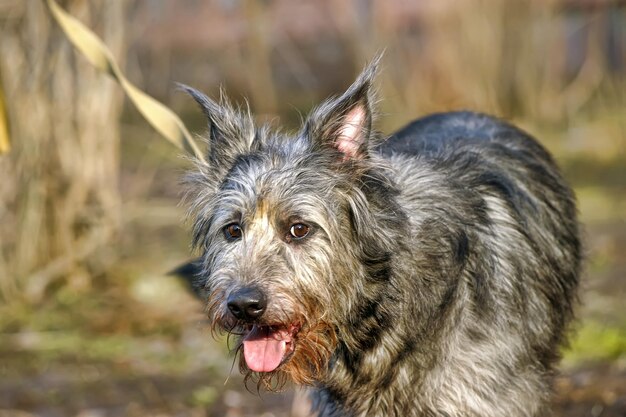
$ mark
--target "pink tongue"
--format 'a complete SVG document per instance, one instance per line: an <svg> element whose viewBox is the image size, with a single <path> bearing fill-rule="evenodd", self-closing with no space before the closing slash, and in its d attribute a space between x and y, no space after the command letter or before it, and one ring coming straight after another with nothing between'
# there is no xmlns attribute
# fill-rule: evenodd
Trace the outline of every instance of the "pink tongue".
<svg viewBox="0 0 626 417"><path fill-rule="evenodd" d="M280 364L286 351L286 344L288 339L290 339L288 332L283 330L271 331L268 326L260 326L254 325L253 329L246 337L243 342L244 348L244 355L247 365L252 371L259 372L270 372L277 368Z"/></svg>

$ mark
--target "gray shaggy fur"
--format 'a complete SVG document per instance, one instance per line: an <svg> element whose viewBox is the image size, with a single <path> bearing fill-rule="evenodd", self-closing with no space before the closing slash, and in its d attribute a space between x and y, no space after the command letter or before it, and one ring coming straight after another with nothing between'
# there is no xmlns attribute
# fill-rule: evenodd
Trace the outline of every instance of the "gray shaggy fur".
<svg viewBox="0 0 626 417"><path fill-rule="evenodd" d="M203 256L182 272L193 275L206 295L209 315L214 328L239 335L242 342L255 332L285 335L287 350L277 368L267 372L252 372L241 354L240 368L248 377L273 390L287 381L310 385L314 411L320 416L422 416L531 417L545 414L558 352L575 303L581 258L574 196L547 151L529 135L507 123L486 115L468 112L442 113L419 119L385 140L372 130L372 85L377 63L370 65L344 95L321 104L308 118L300 132L293 135L278 134L265 127L255 128L250 114L233 108L224 98L218 104L192 88L183 87L199 103L209 120L207 164L199 162L188 178L194 243ZM255 291L263 301L254 317L234 315L230 301L241 289ZM298 240L290 234L294 225L304 224L309 234Z"/></svg>

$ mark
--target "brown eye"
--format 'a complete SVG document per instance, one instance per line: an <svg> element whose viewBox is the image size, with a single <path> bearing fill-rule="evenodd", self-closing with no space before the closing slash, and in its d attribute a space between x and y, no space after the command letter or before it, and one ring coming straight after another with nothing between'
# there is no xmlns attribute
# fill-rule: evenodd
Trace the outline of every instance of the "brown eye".
<svg viewBox="0 0 626 417"><path fill-rule="evenodd" d="M297 224L292 225L290 229L290 234L292 238L297 239L301 239L305 237L309 234L310 228L306 225L301 223L297 223Z"/></svg>
<svg viewBox="0 0 626 417"><path fill-rule="evenodd" d="M241 238L242 234L242 230L239 224L235 223L228 225L223 229L224 231L225 237L229 240L235 240Z"/></svg>

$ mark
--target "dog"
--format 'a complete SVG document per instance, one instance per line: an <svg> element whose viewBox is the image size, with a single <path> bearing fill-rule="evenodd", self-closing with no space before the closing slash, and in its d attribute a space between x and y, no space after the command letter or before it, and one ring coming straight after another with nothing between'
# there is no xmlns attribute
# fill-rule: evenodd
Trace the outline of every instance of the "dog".
<svg viewBox="0 0 626 417"><path fill-rule="evenodd" d="M181 86L198 103L208 120L206 163L198 161L186 178L194 246L201 256L178 272L192 278L204 295L213 329L237 335L240 370L260 386L276 391L288 381L310 387L313 414L323 417L356 416L421 416L532 417L546 414L551 382L576 304L581 261L581 247L575 197L549 153L527 133L496 117L470 112L439 113L418 119L386 139L372 128L376 116L373 83L380 63L375 59L342 95L328 100L312 111L298 132L286 135L267 126L256 127L250 112L235 107L223 98L216 102L191 87Z"/></svg>

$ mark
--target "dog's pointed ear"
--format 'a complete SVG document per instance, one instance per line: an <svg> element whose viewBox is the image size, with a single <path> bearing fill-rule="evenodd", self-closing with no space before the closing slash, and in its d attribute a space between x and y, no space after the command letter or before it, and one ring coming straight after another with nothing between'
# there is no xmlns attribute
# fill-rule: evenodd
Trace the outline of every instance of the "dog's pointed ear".
<svg viewBox="0 0 626 417"><path fill-rule="evenodd" d="M183 84L178 84L179 88L191 96L201 108L208 121L208 160L213 165L224 165L237 156L249 152L255 137L255 128L250 111L244 112L234 108L221 91L220 101L216 102L198 90Z"/></svg>
<svg viewBox="0 0 626 417"><path fill-rule="evenodd" d="M345 159L361 158L367 155L370 147L370 138L372 134L373 108L374 97L373 88L373 82L378 71L381 54L368 65L344 94L337 98L331 99L318 106L310 115L304 126L304 134L314 142L327 146L333 146L343 154Z"/></svg>

